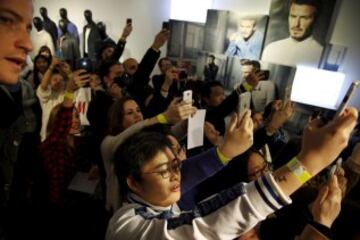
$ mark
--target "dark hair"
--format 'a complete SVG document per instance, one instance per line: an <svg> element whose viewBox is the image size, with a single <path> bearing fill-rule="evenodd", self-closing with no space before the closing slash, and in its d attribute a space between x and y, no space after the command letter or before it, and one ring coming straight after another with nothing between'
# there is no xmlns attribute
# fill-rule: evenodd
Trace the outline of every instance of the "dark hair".
<svg viewBox="0 0 360 240"><path fill-rule="evenodd" d="M241 58L240 63L242 66L246 65L250 65L254 67L255 68L256 68L260 69L261 67L261 66L260 62L256 61L257 60L242 59Z"/></svg>
<svg viewBox="0 0 360 240"><path fill-rule="evenodd" d="M160 68L162 64L163 61L167 61L165 60L171 61L169 58L165 57L161 58L160 58L158 62L158 67Z"/></svg>
<svg viewBox="0 0 360 240"><path fill-rule="evenodd" d="M202 98L207 97L207 98L210 97L212 88L215 87L219 86L223 88L224 87L222 83L218 81L212 81L210 82L206 82L202 88L201 95Z"/></svg>
<svg viewBox="0 0 360 240"><path fill-rule="evenodd" d="M39 70L37 66L36 67L36 63L39 59L43 59L47 62L48 66L48 68L51 64L51 58L46 57L43 55L38 54L38 55L35 56L34 61L33 79L34 85L35 90L39 85L41 81L40 82L39 75Z"/></svg>
<svg viewBox="0 0 360 240"><path fill-rule="evenodd" d="M49 56L50 60L52 59L52 55L51 51L49 47L45 45L44 45L42 46L41 46L37 54L40 55L40 53L44 51L48 51L49 52Z"/></svg>
<svg viewBox="0 0 360 240"><path fill-rule="evenodd" d="M118 178L119 183L121 191L124 191L123 194L129 189L126 182L126 178L130 176L137 182L142 182L141 173L141 169L143 165L155 157L160 151L164 151L167 147L171 148L170 141L163 134L155 132L146 132L142 131L134 134L125 140L118 148L114 156L114 160L115 172Z"/></svg>
<svg viewBox="0 0 360 240"><path fill-rule="evenodd" d="M215 58L216 57L212 54L211 53L208 57L212 58L214 61Z"/></svg>
<svg viewBox="0 0 360 240"><path fill-rule="evenodd" d="M107 61L102 61L101 65L99 67L98 72L101 79L103 82L103 78L109 74L110 72L110 68L115 65L120 64L118 65L122 64L118 61L114 60L109 60Z"/></svg>
<svg viewBox="0 0 360 240"><path fill-rule="evenodd" d="M102 42L100 46L99 50L97 54L97 59L100 61L104 61L101 58L103 51L108 48L114 48L114 49L116 48L116 44L112 42Z"/></svg>
<svg viewBox="0 0 360 240"><path fill-rule="evenodd" d="M290 13L290 8L292 4L303 5L308 5L312 6L316 9L315 14L315 16L313 17L317 18L317 15L318 17L321 11L321 0L291 0L289 7L289 11Z"/></svg>
<svg viewBox="0 0 360 240"><path fill-rule="evenodd" d="M124 97L114 101L109 110L108 115L108 134L114 136L122 132L124 129L122 125L123 120L124 116L124 107L125 103L131 100L136 101L132 98L128 97Z"/></svg>

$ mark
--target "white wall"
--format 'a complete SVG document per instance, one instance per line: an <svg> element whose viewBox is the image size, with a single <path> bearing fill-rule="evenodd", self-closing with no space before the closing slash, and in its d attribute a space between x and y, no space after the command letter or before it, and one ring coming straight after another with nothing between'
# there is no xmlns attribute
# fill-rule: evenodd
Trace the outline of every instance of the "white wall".
<svg viewBox="0 0 360 240"><path fill-rule="evenodd" d="M68 12L68 17L78 28L80 35L85 22L83 12L87 9L91 10L93 14L93 18L95 22L102 21L107 25L107 32L116 42L121 34L127 18L133 18L133 31L128 40L123 58L133 57L140 60L148 48L152 43L156 33L160 31L162 22L169 19L170 11L170 0L75 0L59 0L55 1L43 0L34 0L34 16L40 16L39 8L43 6L47 8L49 17L57 24L60 18L59 13L59 8L66 8ZM162 53L165 54L166 50L164 46Z"/></svg>

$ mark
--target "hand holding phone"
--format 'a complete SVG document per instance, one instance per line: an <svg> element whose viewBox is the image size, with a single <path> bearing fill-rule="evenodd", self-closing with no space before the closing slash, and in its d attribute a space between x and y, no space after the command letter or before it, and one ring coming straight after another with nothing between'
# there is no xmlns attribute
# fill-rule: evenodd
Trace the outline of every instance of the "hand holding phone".
<svg viewBox="0 0 360 240"><path fill-rule="evenodd" d="M330 172L330 176L334 175L338 169L339 168L342 166L342 158L339 158L336 162L336 164L331 167Z"/></svg>
<svg viewBox="0 0 360 240"><path fill-rule="evenodd" d="M238 112L237 110L240 119L242 119L242 118L245 113L247 109L250 109L251 100L251 96L250 92L246 92L239 95Z"/></svg>
<svg viewBox="0 0 360 240"><path fill-rule="evenodd" d="M350 86L346 94L337 111L334 117L334 119L338 118L340 116L347 106L356 89L359 87L360 83L360 81L354 81Z"/></svg>

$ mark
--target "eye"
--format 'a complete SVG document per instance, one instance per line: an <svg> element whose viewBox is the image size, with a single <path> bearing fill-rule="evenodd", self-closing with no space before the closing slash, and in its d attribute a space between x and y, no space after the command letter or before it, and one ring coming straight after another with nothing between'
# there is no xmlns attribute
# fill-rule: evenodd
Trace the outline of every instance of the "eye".
<svg viewBox="0 0 360 240"><path fill-rule="evenodd" d="M3 24L10 25L14 24L15 21L11 18L6 16L0 16L0 24Z"/></svg>

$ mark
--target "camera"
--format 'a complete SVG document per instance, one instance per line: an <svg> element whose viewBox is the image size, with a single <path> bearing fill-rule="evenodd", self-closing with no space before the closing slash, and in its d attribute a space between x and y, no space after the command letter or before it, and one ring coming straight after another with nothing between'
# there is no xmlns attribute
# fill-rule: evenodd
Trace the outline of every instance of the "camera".
<svg viewBox="0 0 360 240"><path fill-rule="evenodd" d="M75 69L77 70L82 69L86 70L87 73L92 73L93 71L93 66L92 61L88 58L82 58L78 60L77 61L75 65Z"/></svg>

